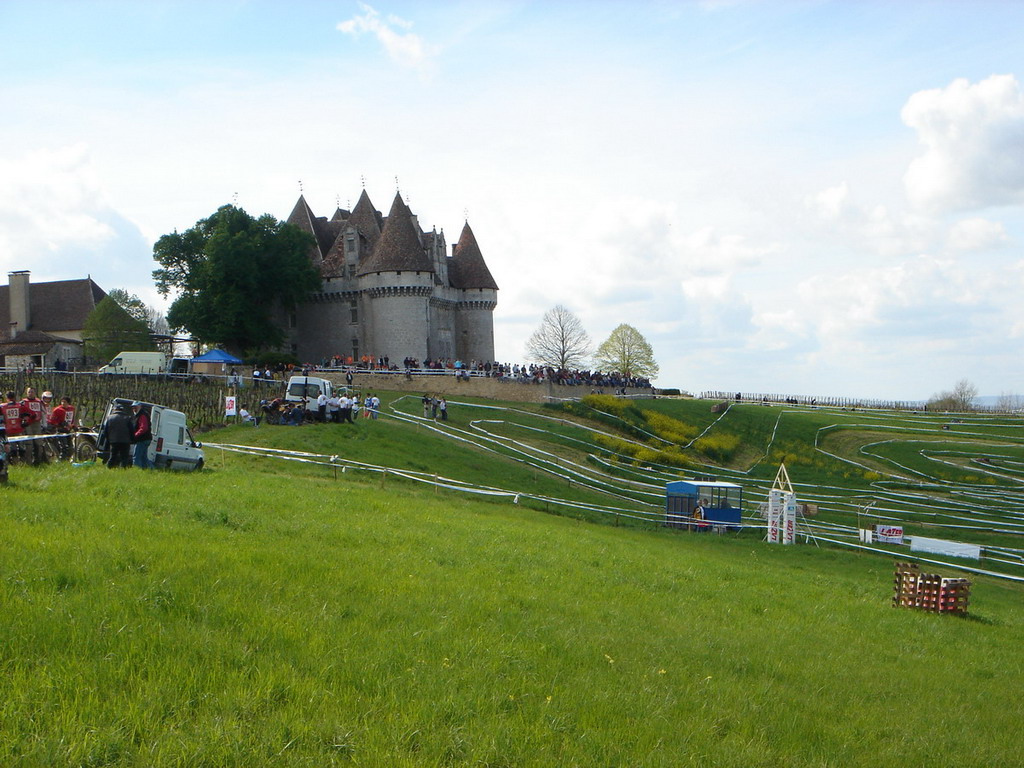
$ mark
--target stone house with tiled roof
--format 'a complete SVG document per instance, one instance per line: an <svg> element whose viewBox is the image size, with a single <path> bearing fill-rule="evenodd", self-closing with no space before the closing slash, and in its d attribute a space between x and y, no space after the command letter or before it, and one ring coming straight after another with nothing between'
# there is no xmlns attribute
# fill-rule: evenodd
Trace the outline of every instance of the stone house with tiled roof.
<svg viewBox="0 0 1024 768"><path fill-rule="evenodd" d="M83 356L82 332L87 317L106 294L91 278L34 283L30 282L30 271L9 272L9 284L0 288L0 366L17 367L32 365L39 367L54 367L58 361L71 365L80 362Z"/></svg>
<svg viewBox="0 0 1024 768"><path fill-rule="evenodd" d="M493 316L498 289L468 222L449 256L443 230L422 231L416 217L397 193L387 218L375 209L364 189L352 212L338 208L330 219L315 216L301 195L287 221L313 235L316 242L309 255L322 277L322 288L290 314L287 321L290 348L303 362L317 362L337 356L386 358L398 365L406 358L494 361Z"/></svg>

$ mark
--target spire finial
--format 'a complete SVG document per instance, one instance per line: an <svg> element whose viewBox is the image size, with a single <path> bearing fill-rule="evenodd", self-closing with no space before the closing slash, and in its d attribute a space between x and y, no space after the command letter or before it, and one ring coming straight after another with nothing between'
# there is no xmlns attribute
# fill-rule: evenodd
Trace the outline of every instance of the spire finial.
<svg viewBox="0 0 1024 768"><path fill-rule="evenodd" d="M399 178L397 175L394 177L396 186L396 191L398 191L400 186L399 183Z"/></svg>
<svg viewBox="0 0 1024 768"><path fill-rule="evenodd" d="M233 206L237 207L238 195L237 191L233 193L232 198L232 202Z"/></svg>
<svg viewBox="0 0 1024 768"><path fill-rule="evenodd" d="M301 179L297 181L299 182L298 183L300 194L301 196L303 193L303 183Z"/></svg>
<svg viewBox="0 0 1024 768"><path fill-rule="evenodd" d="M366 183L366 179L365 175L361 174L361 176L360 176L362 188L365 190Z"/></svg>
<svg viewBox="0 0 1024 768"><path fill-rule="evenodd" d="M466 207L463 212L464 214L464 222L468 224L468 207Z"/></svg>

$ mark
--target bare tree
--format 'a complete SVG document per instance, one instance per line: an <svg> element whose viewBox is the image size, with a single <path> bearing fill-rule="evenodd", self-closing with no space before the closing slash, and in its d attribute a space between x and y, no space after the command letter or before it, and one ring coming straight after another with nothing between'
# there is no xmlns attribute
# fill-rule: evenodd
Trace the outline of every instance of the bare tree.
<svg viewBox="0 0 1024 768"><path fill-rule="evenodd" d="M146 305L146 321L148 326L153 333L161 335L170 335L170 328L164 313L151 305Z"/></svg>
<svg viewBox="0 0 1024 768"><path fill-rule="evenodd" d="M1024 409L1024 397L1017 394L1004 392L1000 394L997 403L997 410L1008 412L1018 411Z"/></svg>
<svg viewBox="0 0 1024 768"><path fill-rule="evenodd" d="M978 388L966 378L958 381L952 390L945 390L932 396L927 403L929 409L962 412L974 410L975 406L974 402L978 394Z"/></svg>
<svg viewBox="0 0 1024 768"><path fill-rule="evenodd" d="M532 361L558 369L568 369L578 367L586 363L591 351L591 340L579 319L570 311L561 305L557 305L545 313L540 326L530 337L526 346L527 354Z"/></svg>
<svg viewBox="0 0 1024 768"><path fill-rule="evenodd" d="M953 391L954 401L960 411L969 411L973 410L975 406L974 402L978 395L978 390L976 386L966 378L958 381L954 387Z"/></svg>

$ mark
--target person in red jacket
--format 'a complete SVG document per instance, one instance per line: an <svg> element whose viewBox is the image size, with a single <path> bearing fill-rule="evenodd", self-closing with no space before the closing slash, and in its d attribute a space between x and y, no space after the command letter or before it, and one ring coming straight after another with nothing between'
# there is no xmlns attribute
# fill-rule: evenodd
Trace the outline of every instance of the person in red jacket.
<svg viewBox="0 0 1024 768"><path fill-rule="evenodd" d="M62 397L59 405L52 410L47 422L54 432L65 433L71 431L75 423L75 407L72 403L70 397Z"/></svg>
<svg viewBox="0 0 1024 768"><path fill-rule="evenodd" d="M15 437L25 434L24 430L25 420L28 416L28 409L16 400L15 392L11 391L6 393L7 401L3 404L2 409L4 423L8 437Z"/></svg>
<svg viewBox="0 0 1024 768"><path fill-rule="evenodd" d="M27 387L25 397L20 403L30 411L25 422L25 434L29 436L40 436L43 431L45 403L36 397L35 388ZM41 440L33 439L27 452L32 464L42 461L44 454Z"/></svg>
<svg viewBox="0 0 1024 768"><path fill-rule="evenodd" d="M54 439L55 446L61 459L68 459L72 457L73 445L70 438L65 436L74 429L75 408L71 403L70 397L62 397L59 405L52 409L46 419L46 432L52 434L56 433L64 436ZM44 393L42 398L45 402L48 393Z"/></svg>
<svg viewBox="0 0 1024 768"><path fill-rule="evenodd" d="M24 434L24 424L28 414L28 409L16 400L14 390L6 393L7 401L0 408L7 438L13 438ZM8 454L10 458L22 455L21 447L8 446Z"/></svg>
<svg viewBox="0 0 1024 768"><path fill-rule="evenodd" d="M148 451L151 443L152 437L149 415L145 410L141 402L135 400L131 407L133 415L131 422L132 432L132 440L134 447L133 465L141 469L151 469L152 464L148 456Z"/></svg>

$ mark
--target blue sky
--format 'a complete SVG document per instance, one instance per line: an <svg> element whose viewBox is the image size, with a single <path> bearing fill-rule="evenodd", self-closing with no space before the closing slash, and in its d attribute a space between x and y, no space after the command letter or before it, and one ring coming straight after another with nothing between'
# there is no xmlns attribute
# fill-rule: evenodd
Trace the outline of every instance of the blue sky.
<svg viewBox="0 0 1024 768"><path fill-rule="evenodd" d="M397 184L426 229L437 225L454 241L466 214L501 290L495 318L497 357L522 361L523 343L547 309L560 302L579 315L596 344L622 321L636 326L652 343L663 371L657 383L697 392L710 389L919 399L968 378L986 395L1023 392L1024 166L1023 4L931 2L479 2L449 3L261 2L6 2L0 15L0 267L31 270L36 280L92 276L105 288L124 287L153 301L151 243L165 232L186 228L232 199L251 212L287 217L302 186L308 202L320 216L355 201L363 183L377 207L387 212Z"/></svg>

